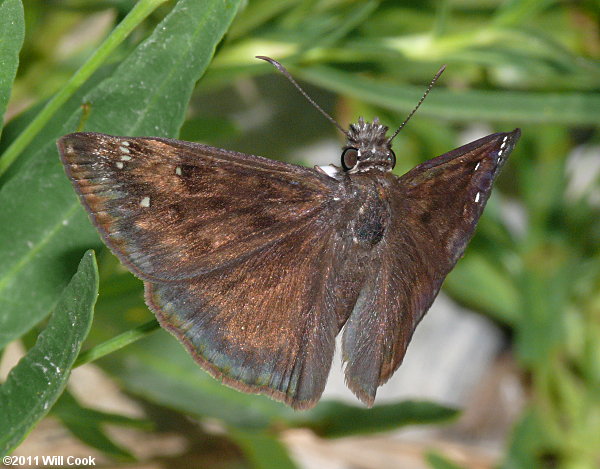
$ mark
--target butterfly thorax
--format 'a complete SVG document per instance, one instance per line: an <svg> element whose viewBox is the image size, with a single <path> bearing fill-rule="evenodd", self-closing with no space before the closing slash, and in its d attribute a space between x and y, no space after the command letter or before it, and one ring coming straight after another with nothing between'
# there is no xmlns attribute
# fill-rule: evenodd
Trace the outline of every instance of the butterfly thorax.
<svg viewBox="0 0 600 469"><path fill-rule="evenodd" d="M391 143L386 135L388 127L380 123L378 118L374 119L373 123L365 122L363 118L359 118L358 123L350 125L347 135L347 142L342 155L342 164L345 170L351 173L357 173L374 170L383 171L391 171L395 164L395 155L391 148Z"/></svg>
<svg viewBox="0 0 600 469"><path fill-rule="evenodd" d="M340 217L348 223L342 231L349 234L347 239L351 239L353 244L365 251L370 251L374 248L383 240L384 236L390 225L392 216L390 202L390 186L396 183L396 176L390 173L377 172L373 173L364 171L346 175L345 183L348 196L345 211Z"/></svg>

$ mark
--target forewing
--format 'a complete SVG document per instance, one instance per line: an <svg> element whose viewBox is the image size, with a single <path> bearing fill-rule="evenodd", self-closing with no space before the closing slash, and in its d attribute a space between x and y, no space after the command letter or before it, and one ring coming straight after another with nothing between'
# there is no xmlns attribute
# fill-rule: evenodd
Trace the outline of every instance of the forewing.
<svg viewBox="0 0 600 469"><path fill-rule="evenodd" d="M314 170L260 157L231 152L204 145L168 139L115 137L96 133L76 133L62 137L57 144L68 175L107 245L138 277L150 281L171 281L190 278L238 261L273 243L323 210L331 195L332 179Z"/></svg>
<svg viewBox="0 0 600 469"><path fill-rule="evenodd" d="M520 136L520 130L509 133L492 134L417 166L389 186L392 221L374 255L376 261L371 264L371 271L345 328L343 340L343 356L347 364L345 373L348 386L365 404L372 405L378 387L387 381L401 363L415 328L434 300L445 277L462 255L491 192L492 184L499 170Z"/></svg>
<svg viewBox="0 0 600 469"><path fill-rule="evenodd" d="M329 373L335 345L335 339L357 297L363 274L350 263L349 244L337 233L335 213L324 212L276 243L258 250L250 257L229 268L221 268L194 278L175 283L146 283L146 300L163 326L178 338L202 367L226 384L245 392L266 394L297 409L304 409L314 406L321 395ZM344 295L337 295L340 284L344 286Z"/></svg>

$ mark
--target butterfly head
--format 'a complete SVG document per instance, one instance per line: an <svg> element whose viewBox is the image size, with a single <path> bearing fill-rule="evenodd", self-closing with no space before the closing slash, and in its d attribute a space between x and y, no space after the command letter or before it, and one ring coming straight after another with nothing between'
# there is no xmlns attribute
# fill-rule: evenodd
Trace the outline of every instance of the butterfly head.
<svg viewBox="0 0 600 469"><path fill-rule="evenodd" d="M395 155L391 148L391 144L390 140L386 135L388 127L380 124L379 119L375 118L373 123L365 122L363 118L359 118L358 123L350 125L347 135L347 142L343 151L341 160L344 170L351 173L365 172L374 169L382 171L391 171L395 165L396 159Z"/></svg>
<svg viewBox="0 0 600 469"><path fill-rule="evenodd" d="M396 157L391 148L391 142L415 113L445 69L445 65L441 67L430 83L427 89L416 106L391 137L386 138L387 127L381 124L378 118L374 118L373 123L369 123L360 118L357 124L352 124L347 131L325 111L305 92L284 67L274 59L264 56L257 56L257 58L267 61L278 69L318 111L341 131L348 138L342 154L341 160L344 171L351 173L367 172L373 170L390 171L395 167Z"/></svg>

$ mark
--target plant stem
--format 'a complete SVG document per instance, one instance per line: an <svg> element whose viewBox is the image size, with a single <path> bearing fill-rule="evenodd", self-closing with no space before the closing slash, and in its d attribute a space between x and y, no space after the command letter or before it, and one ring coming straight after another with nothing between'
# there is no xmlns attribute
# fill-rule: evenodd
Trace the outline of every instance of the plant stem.
<svg viewBox="0 0 600 469"><path fill-rule="evenodd" d="M74 368L96 360L106 355L122 348L146 336L160 328L158 320L154 319L139 326L118 335L80 354L72 367Z"/></svg>

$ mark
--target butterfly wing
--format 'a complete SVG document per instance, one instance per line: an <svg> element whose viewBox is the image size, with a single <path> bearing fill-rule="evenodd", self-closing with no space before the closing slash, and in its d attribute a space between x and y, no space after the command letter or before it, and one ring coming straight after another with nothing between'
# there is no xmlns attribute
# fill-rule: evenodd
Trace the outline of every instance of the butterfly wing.
<svg viewBox="0 0 600 469"><path fill-rule="evenodd" d="M235 265L220 268L194 278L174 283L146 283L146 300L163 326L179 338L200 365L218 379L235 388L247 392L266 394L297 409L306 409L315 405L324 389L334 353L335 339L357 297L362 276L359 270L352 268L348 245L332 225L329 215L322 214L273 244L264 247ZM344 285L345 295L337 295L340 285Z"/></svg>
<svg viewBox="0 0 600 469"><path fill-rule="evenodd" d="M96 226L109 247L139 278L151 281L172 281L192 277L238 261L241 256L249 256L286 235L291 229L306 222L324 209L333 189L332 179L312 169L198 144L169 139L116 137L95 133L74 133L61 138L57 144L68 174Z"/></svg>
<svg viewBox="0 0 600 469"><path fill-rule="evenodd" d="M388 186L391 216L390 229L386 231L370 266L370 272L344 330L343 343L343 356L347 364L345 373L348 386L365 404L372 405L378 387L387 381L401 363L415 328L434 300L445 277L462 255L491 192L492 184L499 170L520 136L520 131L492 134L419 165Z"/></svg>
<svg viewBox="0 0 600 469"><path fill-rule="evenodd" d="M130 269L145 281L146 300L163 326L178 338L202 367L225 383L243 391L267 394L296 408L313 407L323 391L330 368L337 335L357 297L363 271L351 267L351 243L340 235L344 228L340 210L341 196L339 182L315 170L185 142L153 138L122 138L100 134L81 133L64 136L58 143L68 174L105 241ZM346 294L335 295L341 284Z"/></svg>

